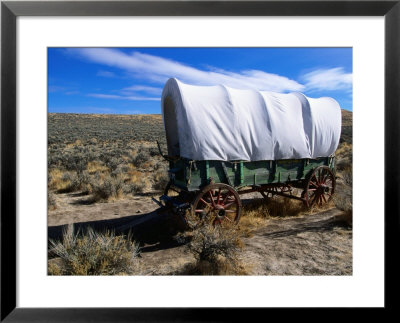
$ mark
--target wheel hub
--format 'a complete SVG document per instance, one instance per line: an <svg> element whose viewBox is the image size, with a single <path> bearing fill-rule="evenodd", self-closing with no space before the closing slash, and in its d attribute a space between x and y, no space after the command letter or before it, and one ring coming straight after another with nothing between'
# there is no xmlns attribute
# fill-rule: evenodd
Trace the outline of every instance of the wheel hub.
<svg viewBox="0 0 400 323"><path fill-rule="evenodd" d="M226 214L226 213L224 209L220 209L218 212L218 217L223 218Z"/></svg>
<svg viewBox="0 0 400 323"><path fill-rule="evenodd" d="M329 193L330 187L324 184L321 184L319 188L318 189L318 190L320 194Z"/></svg>

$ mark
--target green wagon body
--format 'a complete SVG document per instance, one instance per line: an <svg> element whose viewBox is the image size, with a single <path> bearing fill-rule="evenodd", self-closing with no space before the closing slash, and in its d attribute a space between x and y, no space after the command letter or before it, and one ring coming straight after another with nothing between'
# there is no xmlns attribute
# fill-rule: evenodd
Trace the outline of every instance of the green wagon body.
<svg viewBox="0 0 400 323"><path fill-rule="evenodd" d="M211 220L213 224L220 223L238 223L240 218L241 202L240 195L253 192L259 192L266 199L277 195L299 200L309 207L326 203L332 198L335 188L335 157L331 156L314 159L298 159L255 161L234 161L228 162L212 160L195 161L179 157L163 156L169 161L170 167L169 171L170 180L164 192L160 199L166 207L172 207L175 213L180 215L190 227L194 227ZM171 189L179 194L172 197L168 195ZM189 215L185 210L190 209Z"/></svg>
<svg viewBox="0 0 400 323"><path fill-rule="evenodd" d="M291 184L296 187L301 187L302 183L313 170L320 166L326 165L334 172L335 157L325 157L316 159L294 159L271 161L256 161L250 162L242 161L232 162L210 161L193 161L182 158L175 160L170 160L170 171L171 185L187 191L196 191L211 183L225 183L237 189L247 186L256 186L270 184Z"/></svg>

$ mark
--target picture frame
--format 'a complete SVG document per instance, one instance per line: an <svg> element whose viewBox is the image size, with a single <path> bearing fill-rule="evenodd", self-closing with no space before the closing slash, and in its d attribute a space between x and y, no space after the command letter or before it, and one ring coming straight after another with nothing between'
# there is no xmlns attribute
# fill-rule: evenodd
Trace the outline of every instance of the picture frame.
<svg viewBox="0 0 400 323"><path fill-rule="evenodd" d="M101 322L152 321L233 321L239 318L238 311L246 311L259 312L265 309L186 308L17 308L17 269L16 259L17 241L16 232L17 192L16 171L17 158L16 117L17 112L16 85L16 46L17 40L16 19L20 16L384 16L385 20L385 199L385 309L393 309L396 304L391 296L398 279L393 273L395 256L398 252L393 238L398 236L399 231L398 220L399 208L397 200L399 196L398 186L399 170L399 132L397 123L399 119L400 97L398 89L400 85L400 1L327 1L119 1L74 1L70 2L50 1L2 1L1 7L1 188L1 321L9 322L32 321L74 322L97 321Z"/></svg>

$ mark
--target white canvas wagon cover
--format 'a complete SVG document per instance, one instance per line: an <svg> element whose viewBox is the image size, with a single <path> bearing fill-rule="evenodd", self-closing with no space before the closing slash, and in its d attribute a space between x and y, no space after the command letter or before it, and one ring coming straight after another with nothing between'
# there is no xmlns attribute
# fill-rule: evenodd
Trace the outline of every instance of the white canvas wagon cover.
<svg viewBox="0 0 400 323"><path fill-rule="evenodd" d="M195 86L182 83L174 78L167 80L162 93L162 112L168 147L168 156L179 156L194 160L215 160L228 161L241 160L252 161L328 157L334 153L339 143L341 128L341 110L339 105L334 99L326 97L315 99L307 97L300 93L293 93L285 94L262 91L233 89L223 85L213 86Z"/></svg>

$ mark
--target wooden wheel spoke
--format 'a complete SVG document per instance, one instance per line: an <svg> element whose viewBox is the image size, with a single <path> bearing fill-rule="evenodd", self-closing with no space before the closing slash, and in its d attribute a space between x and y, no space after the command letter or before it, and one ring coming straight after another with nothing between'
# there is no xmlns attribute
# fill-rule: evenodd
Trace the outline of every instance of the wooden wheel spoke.
<svg viewBox="0 0 400 323"><path fill-rule="evenodd" d="M316 198L316 196L315 194L310 204L311 207L315 202Z"/></svg>
<svg viewBox="0 0 400 323"><path fill-rule="evenodd" d="M320 204L320 195L316 195L315 203L318 205Z"/></svg>
<svg viewBox="0 0 400 323"><path fill-rule="evenodd" d="M218 190L217 200L217 204L219 204L220 200L221 192L221 186Z"/></svg>
<svg viewBox="0 0 400 323"><path fill-rule="evenodd" d="M211 192L211 190L208 192L211 200L212 206L214 208L215 208L215 204L213 194Z"/></svg>
<svg viewBox="0 0 400 323"><path fill-rule="evenodd" d="M222 204L226 204L225 203L230 196L230 192L228 192L225 197L223 201L222 200Z"/></svg>
<svg viewBox="0 0 400 323"><path fill-rule="evenodd" d="M224 208L228 208L234 204L235 204L235 201L232 202L224 205Z"/></svg>
<svg viewBox="0 0 400 323"><path fill-rule="evenodd" d="M331 174L326 174L328 175L324 177L323 182L323 183L327 184L325 183L332 182L330 175Z"/></svg>
<svg viewBox="0 0 400 323"><path fill-rule="evenodd" d="M211 208L212 206L206 201L202 198L200 198L201 203L202 202Z"/></svg>
<svg viewBox="0 0 400 323"><path fill-rule="evenodd" d="M234 210L225 210L226 213L235 213L238 211Z"/></svg>

